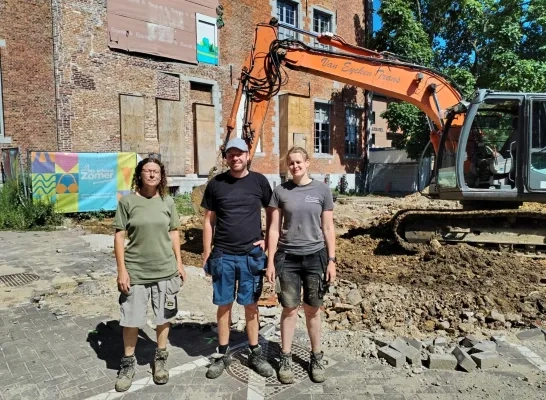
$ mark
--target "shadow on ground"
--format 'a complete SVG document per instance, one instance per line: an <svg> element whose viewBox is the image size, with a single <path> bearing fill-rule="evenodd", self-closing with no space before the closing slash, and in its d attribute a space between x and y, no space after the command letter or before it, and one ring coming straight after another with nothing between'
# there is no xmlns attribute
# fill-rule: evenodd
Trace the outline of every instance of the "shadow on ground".
<svg viewBox="0 0 546 400"><path fill-rule="evenodd" d="M214 353L218 344L217 334L214 329L215 324L205 324L186 322L178 324L173 324L169 333L169 346L179 348L190 357L202 356L207 357ZM96 354L98 359L105 361L107 369L118 370L124 347L123 342L123 329L117 320L111 320L97 325L95 329L88 333L87 341ZM149 334L140 328L135 353L138 365L152 365L157 345L154 331L148 328ZM247 340L246 332L232 330L230 334L230 345L235 346Z"/></svg>

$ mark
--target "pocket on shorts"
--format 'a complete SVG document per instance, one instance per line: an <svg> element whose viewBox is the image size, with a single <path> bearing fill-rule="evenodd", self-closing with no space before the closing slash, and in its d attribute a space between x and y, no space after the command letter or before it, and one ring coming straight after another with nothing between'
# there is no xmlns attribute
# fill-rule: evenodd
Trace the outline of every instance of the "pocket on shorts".
<svg viewBox="0 0 546 400"><path fill-rule="evenodd" d="M121 305L127 301L129 297L130 296L131 296L133 292L132 287L129 287L128 295L122 292L120 292L120 295L118 301L120 305Z"/></svg>
<svg viewBox="0 0 546 400"><path fill-rule="evenodd" d="M257 276L263 275L265 271L266 266L267 262L267 258L264 251L258 246L250 252L247 256L247 261L249 269L252 275Z"/></svg>
<svg viewBox="0 0 546 400"><path fill-rule="evenodd" d="M206 267L207 271L212 277L213 281L217 280L221 276L222 272L222 261L223 251L214 249L206 262Z"/></svg>
<svg viewBox="0 0 546 400"><path fill-rule="evenodd" d="M274 256L274 260L273 261L275 269L275 272L277 276L281 274L284 264L286 256L286 253L282 251L277 250L277 251Z"/></svg>
<svg viewBox="0 0 546 400"><path fill-rule="evenodd" d="M181 280L178 274L172 278L166 283L165 299L164 308L164 315L165 319L169 319L175 317L178 311L177 304L177 295L180 290Z"/></svg>

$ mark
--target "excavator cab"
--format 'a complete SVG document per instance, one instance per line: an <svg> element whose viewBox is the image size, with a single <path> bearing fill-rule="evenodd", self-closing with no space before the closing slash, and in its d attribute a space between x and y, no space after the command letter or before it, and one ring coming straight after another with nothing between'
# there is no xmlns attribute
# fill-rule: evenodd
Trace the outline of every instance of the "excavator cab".
<svg viewBox="0 0 546 400"><path fill-rule="evenodd" d="M488 90L477 90L470 103L461 103L450 110L440 141L435 165L436 195L440 198L472 202L495 201L520 203L524 201L546 201L546 95L495 92ZM451 127L462 115L465 121L461 127Z"/></svg>

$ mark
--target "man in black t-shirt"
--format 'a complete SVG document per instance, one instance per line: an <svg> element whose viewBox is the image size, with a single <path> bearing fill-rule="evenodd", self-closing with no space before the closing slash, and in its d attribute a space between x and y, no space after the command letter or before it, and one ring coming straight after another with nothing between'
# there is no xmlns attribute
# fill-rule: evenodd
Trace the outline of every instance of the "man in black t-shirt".
<svg viewBox="0 0 546 400"><path fill-rule="evenodd" d="M207 185L201 206L205 209L203 236L203 266L207 274L212 276L213 284L213 303L218 306L217 317L219 347L207 372L206 376L211 379L219 377L231 360L229 352L229 338L231 319L231 310L237 292L237 302L245 307L246 326L249 344L249 352L248 365L265 378L274 374L273 368L266 360L258 343L259 320L257 302L262 292L264 271L266 266L265 244L261 231L261 208L268 206L272 193L268 180L261 174L248 170L248 147L243 139L236 138L229 141L226 147L226 160L231 170L211 179Z"/></svg>

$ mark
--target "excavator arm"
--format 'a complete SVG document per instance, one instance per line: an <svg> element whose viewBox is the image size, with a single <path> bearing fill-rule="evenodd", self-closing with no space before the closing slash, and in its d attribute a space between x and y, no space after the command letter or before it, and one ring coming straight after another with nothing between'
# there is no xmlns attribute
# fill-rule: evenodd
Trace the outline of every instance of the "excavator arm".
<svg viewBox="0 0 546 400"><path fill-rule="evenodd" d="M332 34L317 35L301 30L296 30L300 33L311 35L319 42L340 50L336 51L312 47L299 40L277 40L279 24L273 19L270 24L259 24L256 29L254 44L251 53L244 63L231 114L227 126L228 130L227 141L236 124L236 114L244 92L246 99L243 126L243 137L249 145L251 161L255 153L257 140L262 131L270 101L280 90L287 80L284 68L305 72L312 75L330 79L350 85L360 87L393 98L413 104L426 114L431 123L431 134L436 152L439 133L444 125L447 110L460 102L462 97L455 84L450 83L448 78L431 69L398 59L387 53L380 53L349 44L340 37ZM452 121L452 129L457 129L462 124L461 117Z"/></svg>

